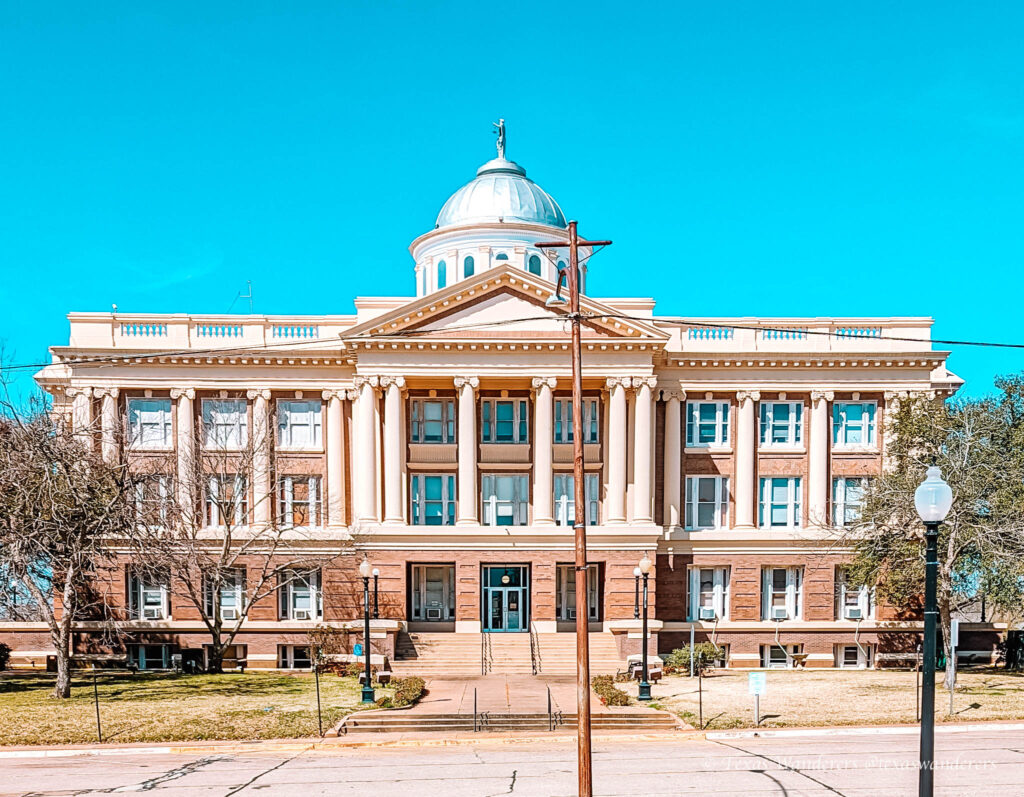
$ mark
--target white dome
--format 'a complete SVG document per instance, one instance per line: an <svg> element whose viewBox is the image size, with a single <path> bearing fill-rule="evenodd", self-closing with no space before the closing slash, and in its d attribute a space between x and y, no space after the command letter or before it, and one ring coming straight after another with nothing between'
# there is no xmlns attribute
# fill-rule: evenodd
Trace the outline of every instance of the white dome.
<svg viewBox="0 0 1024 797"><path fill-rule="evenodd" d="M513 162L500 157L486 163L478 169L477 176L454 193L443 206L436 220L436 228L490 222L522 222L550 226L564 229L567 225L564 215L557 203L548 193L526 177L525 169Z"/></svg>

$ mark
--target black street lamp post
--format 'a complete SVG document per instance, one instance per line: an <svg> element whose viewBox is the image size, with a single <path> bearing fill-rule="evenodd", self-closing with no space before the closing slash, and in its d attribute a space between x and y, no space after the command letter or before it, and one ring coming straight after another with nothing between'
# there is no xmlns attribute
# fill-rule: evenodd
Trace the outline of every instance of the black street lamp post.
<svg viewBox="0 0 1024 797"><path fill-rule="evenodd" d="M652 567L652 563L649 557L645 554L638 567L643 579L642 628L641 640L642 650L642 671L638 691L638 700L647 701L652 700L651 686L648 680L648 583L649 573Z"/></svg>
<svg viewBox="0 0 1024 797"><path fill-rule="evenodd" d="M365 659L365 680L362 690L362 703L371 704L375 702L375 694L372 684L370 629L370 602L369 581L372 571L369 561L365 558L358 568L363 581L364 589L364 647L363 652Z"/></svg>
<svg viewBox="0 0 1024 797"><path fill-rule="evenodd" d="M934 722L935 674L937 615L937 587L938 565L937 542L939 526L949 512L952 502L952 490L941 477L941 470L933 465L928 469L926 479L915 492L915 506L925 526L926 553L925 558L925 597L920 749L919 772L919 797L932 797L934 786Z"/></svg>
<svg viewBox="0 0 1024 797"><path fill-rule="evenodd" d="M374 568L372 572L374 585L373 598L373 619L379 619L378 587L380 569Z"/></svg>

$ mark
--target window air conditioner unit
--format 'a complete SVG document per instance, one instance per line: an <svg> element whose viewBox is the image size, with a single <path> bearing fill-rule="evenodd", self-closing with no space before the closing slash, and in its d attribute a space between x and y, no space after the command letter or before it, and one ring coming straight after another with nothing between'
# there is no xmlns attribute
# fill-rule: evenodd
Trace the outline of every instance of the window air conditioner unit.
<svg viewBox="0 0 1024 797"><path fill-rule="evenodd" d="M788 615L787 609L783 607L773 607L771 615L771 619L776 620L783 620L787 619Z"/></svg>
<svg viewBox="0 0 1024 797"><path fill-rule="evenodd" d="M847 607L846 611L846 615L847 619L856 620L862 619L862 610L858 607Z"/></svg>
<svg viewBox="0 0 1024 797"><path fill-rule="evenodd" d="M703 621L704 620L712 620L716 619L716 613L714 609L706 607L701 607L699 610L699 619Z"/></svg>
<svg viewBox="0 0 1024 797"><path fill-rule="evenodd" d="M442 620L442 613L440 608L427 608L426 613L426 620Z"/></svg>
<svg viewBox="0 0 1024 797"><path fill-rule="evenodd" d="M302 610L298 609L294 611L294 620L310 620L310 614L309 610Z"/></svg>
<svg viewBox="0 0 1024 797"><path fill-rule="evenodd" d="M157 620L161 619L162 613L162 608L152 607L143 609L143 619L150 620Z"/></svg>
<svg viewBox="0 0 1024 797"><path fill-rule="evenodd" d="M237 609L233 608L226 608L222 610L221 615L223 620L230 621L237 621L238 617L238 613Z"/></svg>
<svg viewBox="0 0 1024 797"><path fill-rule="evenodd" d="M568 620L576 620L576 608L566 608L566 616Z"/></svg>

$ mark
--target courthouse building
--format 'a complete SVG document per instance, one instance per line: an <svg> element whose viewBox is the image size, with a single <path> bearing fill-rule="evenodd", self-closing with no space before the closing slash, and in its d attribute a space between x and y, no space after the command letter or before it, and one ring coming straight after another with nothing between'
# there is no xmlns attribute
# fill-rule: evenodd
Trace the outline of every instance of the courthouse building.
<svg viewBox="0 0 1024 797"><path fill-rule="evenodd" d="M932 349L929 318L701 318L698 296L690 296L686 320L658 317L654 298L591 296L587 275L610 256L581 251L586 516L590 564L584 586L574 576L571 375L568 327L561 308L547 306L565 257L537 249L538 241L568 240L566 217L555 200L501 152L443 203L434 225L410 244L409 296L356 297L354 315L291 316L71 313L69 344L52 347L53 363L36 376L57 407L81 426L95 424L108 457L182 451L195 431L215 427L235 441L276 417L269 478L247 482L249 523L294 522L314 529L309 546L345 553L252 609L236 642L249 667L294 667L307 665L306 630L320 623L343 624L361 616L357 566L365 554L380 573L381 618L373 624L380 647L410 671L419 663L457 673L517 664L543 672L571 668L576 588L588 590L595 670L610 669L641 647L633 571L646 552L652 557L650 649L664 653L691 639L716 641L726 666L864 667L914 648L919 621L876 604L871 590L846 581L834 528L855 521L865 480L880 473L892 408L906 395L949 396L962 382L945 368L948 352ZM173 653L203 645L204 630L196 615L168 598L167 585L134 579L126 562L119 588L130 655L141 666L165 666ZM14 641L14 663L40 664L50 643L42 625L5 625L0 636ZM125 452L116 443L118 427L129 432Z"/></svg>

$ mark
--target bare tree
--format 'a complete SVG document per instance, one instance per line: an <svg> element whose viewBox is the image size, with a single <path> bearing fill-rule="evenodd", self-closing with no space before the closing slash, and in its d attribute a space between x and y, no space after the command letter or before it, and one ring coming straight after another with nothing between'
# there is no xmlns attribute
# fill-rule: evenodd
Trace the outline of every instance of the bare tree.
<svg viewBox="0 0 1024 797"><path fill-rule="evenodd" d="M7 612L20 619L28 619L27 612L46 622L56 654L57 674L55 697L70 697L70 672L74 629L79 620L108 618L110 601L100 590L108 540L126 537L134 519L130 498L134 489L131 475L122 464L105 462L96 446L90 430L74 430L49 413L41 401L34 401L24 413L4 400L0 420L0 572L10 586L6 591Z"/></svg>
<svg viewBox="0 0 1024 797"><path fill-rule="evenodd" d="M870 481L864 495L861 520L850 527L835 530L839 543L855 551L848 575L856 583L875 585L880 598L905 611L919 610L924 583L923 528L914 505L914 492L923 479L926 467L934 461L953 490L954 502L946 521L940 526L939 551L938 604L945 651L949 656L951 620L955 612L984 593L990 605L1012 615L1021 613L1024 578L1024 469L1013 441L1021 436L1023 413L1013 416L1003 398L953 402L914 397L903 399L888 421L887 466L883 475Z"/></svg>
<svg viewBox="0 0 1024 797"><path fill-rule="evenodd" d="M179 441L179 452L166 457L132 456L133 472L137 474L137 525L131 537L131 562L136 572L163 581L172 600L189 606L199 615L209 635L206 662L208 672L221 672L225 657L254 607L272 596L298 593L316 602L322 593L313 576L342 554L350 544L322 532L324 505L316 477L276 479L272 468L275 424L271 415L266 423L256 420L251 431L245 424L221 426L215 419L204 418L193 440ZM311 604L299 619L317 619L317 607ZM288 500L279 500L287 489Z"/></svg>

